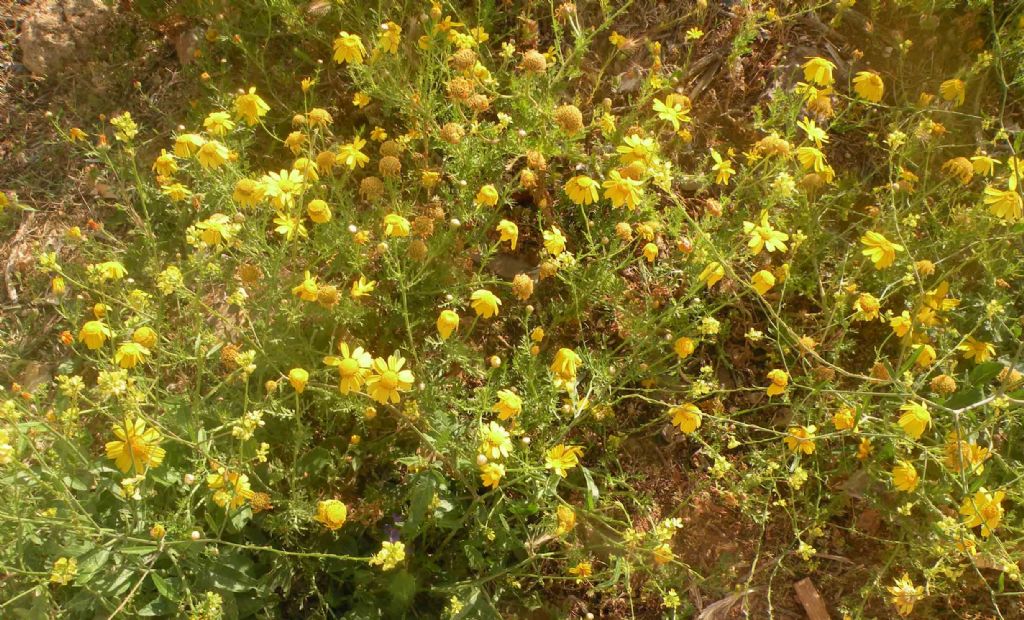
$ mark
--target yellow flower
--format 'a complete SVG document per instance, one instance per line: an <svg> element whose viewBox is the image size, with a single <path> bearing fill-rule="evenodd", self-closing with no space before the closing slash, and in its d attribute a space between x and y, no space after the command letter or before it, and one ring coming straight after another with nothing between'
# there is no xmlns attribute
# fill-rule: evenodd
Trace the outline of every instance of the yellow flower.
<svg viewBox="0 0 1024 620"><path fill-rule="evenodd" d="M627 165L637 162L641 162L645 167L649 165L653 162L657 149L657 144L653 138L643 138L634 133L624 138L624 144L616 147L616 151L620 156L620 161L623 165Z"/></svg>
<svg viewBox="0 0 1024 620"><path fill-rule="evenodd" d="M158 339L157 333L151 327L143 326L138 328L133 332L132 341L150 350L154 348L157 343Z"/></svg>
<svg viewBox="0 0 1024 620"><path fill-rule="evenodd" d="M713 286L724 277L725 273L724 268L719 262L715 261L708 264L698 276L698 280L703 283L709 288Z"/></svg>
<svg viewBox="0 0 1024 620"><path fill-rule="evenodd" d="M992 358L996 352L993 345L976 339L972 336L968 336L965 342L958 346L958 350L962 351L965 359L973 360L976 363L982 363Z"/></svg>
<svg viewBox="0 0 1024 620"><path fill-rule="evenodd" d="M316 276L311 276L310 271L306 270L304 280L298 285L292 289L292 294L299 297L305 301L316 301L318 296L319 288L316 280Z"/></svg>
<svg viewBox="0 0 1024 620"><path fill-rule="evenodd" d="M458 314L451 310L443 310L440 314L437 320L436 327L442 340L447 340L450 336L452 332L458 329L460 318Z"/></svg>
<svg viewBox="0 0 1024 620"><path fill-rule="evenodd" d="M230 118L228 112L211 112L204 120L203 125L207 132L212 136L223 137L235 127L235 123Z"/></svg>
<svg viewBox="0 0 1024 620"><path fill-rule="evenodd" d="M608 179L603 182L602 186L605 190L604 197L610 200L613 207L620 207L624 206L631 211L635 210L642 197L642 182L631 178L623 177L617 169L613 169L609 174Z"/></svg>
<svg viewBox="0 0 1024 620"><path fill-rule="evenodd" d="M231 199L243 206L255 207L264 197L266 192L264 185L261 182L246 178L243 178L236 182Z"/></svg>
<svg viewBox="0 0 1024 620"><path fill-rule="evenodd" d="M582 561L573 567L568 569L568 573L577 577L576 581L579 583L588 578L593 574L593 570L591 562Z"/></svg>
<svg viewBox="0 0 1024 620"><path fill-rule="evenodd" d="M695 350L696 346L696 342L692 339L688 337L682 336L675 340L673 346L674 350L680 359L684 359L692 354Z"/></svg>
<svg viewBox="0 0 1024 620"><path fill-rule="evenodd" d="M78 566L76 558L59 557L54 563L51 569L50 582L56 584L67 585L73 581L77 575L77 570Z"/></svg>
<svg viewBox="0 0 1024 620"><path fill-rule="evenodd" d="M332 213L327 203L320 199L314 199L309 202L307 206L307 214L314 223L323 224L329 222L332 217Z"/></svg>
<svg viewBox="0 0 1024 620"><path fill-rule="evenodd" d="M208 487L214 491L213 500L216 505L233 510L237 510L256 495L251 489L248 476L239 472L229 471L224 468L219 468L216 472L208 475L207 480Z"/></svg>
<svg viewBox="0 0 1024 620"><path fill-rule="evenodd" d="M365 93L360 91L355 93L353 97L352 104L358 108L362 108L369 104L371 100L369 96Z"/></svg>
<svg viewBox="0 0 1024 620"><path fill-rule="evenodd" d="M656 113L659 119L667 121L671 123L674 131L679 131L681 123L690 123L691 119L688 113L689 109L683 102L689 103L689 100L684 98L680 102L680 98L669 95L664 101L656 99L653 102L653 109Z"/></svg>
<svg viewBox="0 0 1024 620"><path fill-rule="evenodd" d="M829 138L827 132L822 128L817 126L815 120L807 117L797 122L797 126L804 131L808 139L812 141L819 150L824 143L829 143Z"/></svg>
<svg viewBox="0 0 1024 620"><path fill-rule="evenodd" d="M288 374L288 379L294 390L300 394L304 392L309 379L309 373L305 369L299 368L292 368Z"/></svg>
<svg viewBox="0 0 1024 620"><path fill-rule="evenodd" d="M480 188L475 198L475 203L479 206L494 206L497 204L499 197L498 193L494 185L490 184L486 184Z"/></svg>
<svg viewBox="0 0 1024 620"><path fill-rule="evenodd" d="M377 283L376 281L368 281L365 276L360 275L358 279L352 283L350 294L352 298L357 299L368 295L374 291Z"/></svg>
<svg viewBox="0 0 1024 620"><path fill-rule="evenodd" d="M120 345L115 354L115 362L121 369L129 369L133 368L138 364L145 361L145 359L150 353L149 349L135 342L127 342Z"/></svg>
<svg viewBox="0 0 1024 620"><path fill-rule="evenodd" d="M681 405L670 408L669 413L672 417L671 423L678 428L682 433L687 434L692 433L701 426L702 420L701 410L694 404L690 403Z"/></svg>
<svg viewBox="0 0 1024 620"><path fill-rule="evenodd" d="M322 500L318 502L316 514L314 519L322 524L327 528L333 531L342 527L346 521L347 517L347 507L343 502L333 499L328 500Z"/></svg>
<svg viewBox="0 0 1024 620"><path fill-rule="evenodd" d="M366 141L357 136L350 142L339 147L339 157L342 163L347 166L352 170L364 167L369 160L369 157L363 153L361 149L366 145Z"/></svg>
<svg viewBox="0 0 1024 620"><path fill-rule="evenodd" d="M310 125L316 127L325 128L333 122L333 117L328 111L322 108L312 108L307 115L307 119Z"/></svg>
<svg viewBox="0 0 1024 620"><path fill-rule="evenodd" d="M567 477L567 471L575 467L579 464L579 459L583 454L582 447L578 446L559 444L552 448L546 453L545 460L545 469L551 469L562 478Z"/></svg>
<svg viewBox="0 0 1024 620"><path fill-rule="evenodd" d="M497 463L490 462L483 464L480 468L482 485L493 489L497 489L502 479L506 472L504 465Z"/></svg>
<svg viewBox="0 0 1024 620"><path fill-rule="evenodd" d="M247 93L237 96L234 102L235 117L244 119L250 127L258 123L260 118L266 115L270 108L262 98L256 94L256 87L250 87Z"/></svg>
<svg viewBox="0 0 1024 620"><path fill-rule="evenodd" d="M367 392L372 399L380 403L386 404L390 402L396 404L400 402L399 392L409 391L415 380L414 376L410 370L403 368L406 360L397 351L386 359L380 358L374 360L372 369L375 372L366 379Z"/></svg>
<svg viewBox="0 0 1024 620"><path fill-rule="evenodd" d="M833 424L837 430L844 430L853 429L856 425L856 411L854 408L847 406L843 406L833 414L832 419Z"/></svg>
<svg viewBox="0 0 1024 620"><path fill-rule="evenodd" d="M405 237L409 236L411 227L410 222L405 218L399 215L392 213L384 216L383 225L385 235L389 237Z"/></svg>
<svg viewBox="0 0 1024 620"><path fill-rule="evenodd" d="M382 549L371 557L369 564L373 566L380 566L383 571L392 570L405 560L406 555L404 542L399 541L393 542L385 541L382 544Z"/></svg>
<svg viewBox="0 0 1024 620"><path fill-rule="evenodd" d="M196 156L202 168L207 169L215 169L227 163L230 156L230 152L226 146L215 140L211 140L202 145L197 151Z"/></svg>
<svg viewBox="0 0 1024 620"><path fill-rule="evenodd" d="M964 104L966 92L966 85L962 80L954 78L945 81L940 84L939 91L942 97L946 101L956 101L956 107Z"/></svg>
<svg viewBox="0 0 1024 620"><path fill-rule="evenodd" d="M165 149L161 149L161 154L154 161L152 168L153 171L159 175L170 177L178 170L178 166L174 156L168 153Z"/></svg>
<svg viewBox="0 0 1024 620"><path fill-rule="evenodd" d="M913 322L908 311L904 311L898 316L894 316L890 321L890 326L897 337L903 338L912 331Z"/></svg>
<svg viewBox="0 0 1024 620"><path fill-rule="evenodd" d="M339 390L342 395L358 391L365 381L373 364L373 357L360 346L350 351L349 345L344 342L339 342L338 347L341 357L329 356L324 357L323 362L328 365L336 367L339 374Z"/></svg>
<svg viewBox="0 0 1024 620"><path fill-rule="evenodd" d="M564 190L574 204L579 205L591 205L599 199L599 195L598 191L599 185L597 181L585 175L578 175L569 179L564 186Z"/></svg>
<svg viewBox="0 0 1024 620"><path fill-rule="evenodd" d="M931 423L931 415L925 404L913 402L907 402L900 407L900 411L904 414L898 419L898 424L908 436L916 440L920 438Z"/></svg>
<svg viewBox="0 0 1024 620"><path fill-rule="evenodd" d="M808 146L797 147L795 155L804 170L810 170L817 173L823 173L829 168L824 154L819 148Z"/></svg>
<svg viewBox="0 0 1024 620"><path fill-rule="evenodd" d="M723 185L728 184L732 175L736 173L731 160L725 159L714 149L710 149L711 155L715 163L712 167L712 171L716 173L714 184Z"/></svg>
<svg viewBox="0 0 1024 620"><path fill-rule="evenodd" d="M303 149L308 139L306 135L300 131L294 131L289 133L284 142L285 146L289 148L293 154L298 155Z"/></svg>
<svg viewBox="0 0 1024 620"><path fill-rule="evenodd" d="M999 525L1004 513L1001 503L1005 496L1005 492L1001 491L992 492L988 491L982 486L972 497L965 498L960 508L960 514L964 517L964 525L969 528L981 527L981 536L988 538Z"/></svg>
<svg viewBox="0 0 1024 620"><path fill-rule="evenodd" d="M275 231L290 241L297 236L303 238L307 237L307 232L302 220L295 216L284 213L278 212L273 221L276 224Z"/></svg>
<svg viewBox="0 0 1024 620"><path fill-rule="evenodd" d="M509 390L503 389L497 392L498 402L492 406L491 411L497 413L500 420L506 420L514 417L520 414L522 410L522 399L515 393Z"/></svg>
<svg viewBox="0 0 1024 620"><path fill-rule="evenodd" d="M493 421L488 424L480 426L480 440L479 453L488 459L497 460L508 456L512 448L512 443L511 438L507 430L503 426Z"/></svg>
<svg viewBox="0 0 1024 620"><path fill-rule="evenodd" d="M945 465L957 473L968 471L979 476L985 470L984 463L990 456L990 450L973 442L961 440L957 431L948 433L945 448Z"/></svg>
<svg viewBox="0 0 1024 620"><path fill-rule="evenodd" d="M893 485L896 489L906 492L913 492L917 487L919 483L919 477L917 472L913 465L904 461L900 461L892 470Z"/></svg>
<svg viewBox="0 0 1024 620"><path fill-rule="evenodd" d="M642 253L644 257L648 262L653 263L656 259L658 255L659 251L658 246L653 243L648 243L643 246Z"/></svg>
<svg viewBox="0 0 1024 620"><path fill-rule="evenodd" d="M768 219L768 211L762 211L759 224L744 220L743 225L743 232L751 236L747 244L753 255L758 255L762 250L766 250L770 253L777 252L785 252L789 249L785 242L790 239L788 234L774 229Z"/></svg>
<svg viewBox="0 0 1024 620"><path fill-rule="evenodd" d="M574 529L576 522L576 512L569 506L561 503L556 509L557 526L555 532L557 536L563 535Z"/></svg>
<svg viewBox="0 0 1024 620"><path fill-rule="evenodd" d="M85 343L90 350L95 350L101 348L104 344L107 338L113 336L111 331L103 322L96 320L85 322L79 333L78 340Z"/></svg>
<svg viewBox="0 0 1024 620"><path fill-rule="evenodd" d="M766 270L760 270L753 275L751 279L751 284L758 294L762 296L775 286L776 280L775 276L770 272Z"/></svg>
<svg viewBox="0 0 1024 620"><path fill-rule="evenodd" d="M866 249L862 250L862 254L870 259L878 271L889 267L893 264L896 254L905 250L902 245L891 242L881 234L873 231L868 231L861 237L861 243L866 246Z"/></svg>
<svg viewBox="0 0 1024 620"><path fill-rule="evenodd" d="M924 587L920 586L915 586L906 573L904 573L901 578L897 579L893 585L886 587L891 596L891 602L895 606L900 616L908 616L913 610L915 603L923 598Z"/></svg>
<svg viewBox="0 0 1024 620"><path fill-rule="evenodd" d="M859 71L853 79L854 90L858 96L870 102L877 103L881 101L884 93L884 83L880 76L876 73L871 71Z"/></svg>
<svg viewBox="0 0 1024 620"><path fill-rule="evenodd" d="M515 251L518 238L518 228L516 224L508 220L502 219L496 227L496 232L500 232L500 241L509 241L511 250Z"/></svg>
<svg viewBox="0 0 1024 620"><path fill-rule="evenodd" d="M789 379L788 373L780 369L773 369L767 373L767 378L771 381L770 385L766 388L766 393L769 397L781 394L785 392L788 385Z"/></svg>
<svg viewBox="0 0 1024 620"><path fill-rule="evenodd" d="M145 420L140 417L133 420L126 417L123 423L113 425L112 430L118 440L108 442L105 446L107 458L113 460L116 466L122 473L126 473L133 469L140 474L150 467L156 467L161 464L165 456L165 450L158 446L162 438L160 432L153 428L147 428Z"/></svg>
<svg viewBox="0 0 1024 620"><path fill-rule="evenodd" d="M984 190L984 203L989 206L990 213L995 216L1003 220L1010 221L1016 221L1024 217L1024 200L1018 192L1012 189L1000 190L991 186L987 186Z"/></svg>
<svg viewBox="0 0 1024 620"><path fill-rule="evenodd" d="M282 170L278 172L271 172L265 175L261 180L265 195L269 197L277 209L287 209L293 205L295 197L302 193L305 187L305 177L297 170Z"/></svg>
<svg viewBox="0 0 1024 620"><path fill-rule="evenodd" d="M355 65L360 65L363 61L363 56L366 52L365 48L360 37L356 34L350 34L342 30L333 42L334 53L333 58L336 63L341 64L346 62Z"/></svg>
<svg viewBox="0 0 1024 620"><path fill-rule="evenodd" d="M832 72L835 68L835 64L828 60L820 57L810 57L803 66L805 80L822 87L826 87L832 85L834 81Z"/></svg>
<svg viewBox="0 0 1024 620"><path fill-rule="evenodd" d="M653 559L656 565L663 565L671 562L674 557L674 555L669 544L667 543L663 543L656 546L653 550Z"/></svg>
<svg viewBox="0 0 1024 620"><path fill-rule="evenodd" d="M970 159L974 172L987 177L994 175L995 166L1000 164L1000 161L983 153L981 155L973 156Z"/></svg>
<svg viewBox="0 0 1024 620"><path fill-rule="evenodd" d="M880 301L869 293L863 293L858 296L853 305L854 310L856 310L858 319L870 321L878 318L880 309Z"/></svg>
<svg viewBox="0 0 1024 620"><path fill-rule="evenodd" d="M566 239L558 227L552 226L550 230L543 232L544 247L551 256L557 256L564 252L566 247Z"/></svg>
<svg viewBox="0 0 1024 620"><path fill-rule="evenodd" d="M791 452L801 452L805 454L812 454L815 450L815 440L816 426L811 425L809 426L793 426L788 429L784 442Z"/></svg>
<svg viewBox="0 0 1024 620"><path fill-rule="evenodd" d="M190 157L196 153L206 142L205 138L197 134L187 133L176 136L173 149L174 155L180 158L185 158Z"/></svg>
<svg viewBox="0 0 1024 620"><path fill-rule="evenodd" d="M500 299L491 292L485 289L480 289L472 293L471 298L471 306L477 315L487 319L491 318L499 313L499 307L502 303Z"/></svg>
<svg viewBox="0 0 1024 620"><path fill-rule="evenodd" d="M920 368L925 368L931 365L937 357L937 354L933 346L929 344L921 344L916 347L916 353L915 362Z"/></svg>
<svg viewBox="0 0 1024 620"><path fill-rule="evenodd" d="M578 354L571 349L567 348L560 348L557 352L549 369L561 379L565 381L571 381L575 379L578 368L582 365L582 360Z"/></svg>
<svg viewBox="0 0 1024 620"><path fill-rule="evenodd" d="M398 53L398 48L401 38L402 27L394 22L389 21L381 26L383 32L380 39L380 47L385 51L392 54Z"/></svg>
<svg viewBox="0 0 1024 620"><path fill-rule="evenodd" d="M108 261L96 264L92 268L105 280L112 281L121 280L127 275L127 271L123 264L117 261Z"/></svg>

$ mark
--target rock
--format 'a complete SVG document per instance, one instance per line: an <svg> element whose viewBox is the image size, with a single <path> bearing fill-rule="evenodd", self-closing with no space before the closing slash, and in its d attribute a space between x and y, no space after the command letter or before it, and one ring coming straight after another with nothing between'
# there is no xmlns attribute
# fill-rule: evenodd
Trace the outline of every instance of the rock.
<svg viewBox="0 0 1024 620"><path fill-rule="evenodd" d="M830 620L830 616L823 600L809 576L793 584L800 603L804 608L809 620Z"/></svg>
<svg viewBox="0 0 1024 620"><path fill-rule="evenodd" d="M40 0L24 20L19 38L23 64L36 76L45 76L57 73L69 63L82 56L96 36L100 33L113 11L101 0Z"/></svg>

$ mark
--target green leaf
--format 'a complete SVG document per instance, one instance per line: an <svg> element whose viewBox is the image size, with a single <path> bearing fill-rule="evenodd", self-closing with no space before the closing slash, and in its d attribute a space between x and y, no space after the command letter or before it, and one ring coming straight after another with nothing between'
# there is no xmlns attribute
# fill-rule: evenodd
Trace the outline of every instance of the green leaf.
<svg viewBox="0 0 1024 620"><path fill-rule="evenodd" d="M407 536L414 536L418 531L422 523L428 507L433 499L435 494L435 482L432 476L428 475L423 475L417 480L413 489L410 494L410 506L407 520L403 528L403 533Z"/></svg>
<svg viewBox="0 0 1024 620"><path fill-rule="evenodd" d="M976 366L970 371L968 380L971 386L979 386L986 385L1000 373L1003 368L1003 364L996 362L986 362Z"/></svg>
<svg viewBox="0 0 1024 620"><path fill-rule="evenodd" d="M392 597L392 605L394 609L399 610L407 608L411 603L417 591L417 584L414 576L404 569L394 574L388 586L388 591Z"/></svg>
<svg viewBox="0 0 1024 620"><path fill-rule="evenodd" d="M257 582L250 577L239 570L228 566L223 563L214 563L212 568L209 572L211 578L214 585L218 588L233 592L241 592L247 590L254 589L258 586Z"/></svg>
<svg viewBox="0 0 1024 620"><path fill-rule="evenodd" d="M331 466L333 462L332 453L321 447L317 447L305 454L296 465L302 473L316 474L322 470Z"/></svg>
<svg viewBox="0 0 1024 620"><path fill-rule="evenodd" d="M167 616L172 615L177 610L177 606L160 596L157 596L145 604L135 609L135 614L142 617Z"/></svg>
<svg viewBox="0 0 1024 620"><path fill-rule="evenodd" d="M600 498L600 493L599 489L595 483L589 469L581 467L587 487L588 492L586 496L586 505L589 510L593 510L595 505L596 500Z"/></svg>
<svg viewBox="0 0 1024 620"><path fill-rule="evenodd" d="M150 578L159 594L168 600L177 602L180 597L178 593L170 581L169 581L154 572L150 574Z"/></svg>
<svg viewBox="0 0 1024 620"><path fill-rule="evenodd" d="M111 554L108 549L101 547L86 553L78 559L78 574L76 580L76 584L81 585L88 583L93 579L101 568L105 567L109 560Z"/></svg>
<svg viewBox="0 0 1024 620"><path fill-rule="evenodd" d="M119 548L118 553L126 555L144 555L149 553L153 553L157 551L157 547L153 545L139 545L137 546L132 546Z"/></svg>

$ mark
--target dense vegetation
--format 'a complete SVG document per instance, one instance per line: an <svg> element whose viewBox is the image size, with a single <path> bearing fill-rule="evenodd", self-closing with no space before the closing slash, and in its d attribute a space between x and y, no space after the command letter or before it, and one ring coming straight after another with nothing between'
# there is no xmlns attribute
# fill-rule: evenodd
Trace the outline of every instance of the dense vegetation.
<svg viewBox="0 0 1024 620"><path fill-rule="evenodd" d="M76 209L52 211L52 235L34 240L32 264L16 277L21 299L0 328L6 382L0 403L0 616L19 618L165 617L516 618L795 617L792 583L809 575L835 617L1022 618L1024 223L1021 192L1024 7L1015 2L669 2L606 0L571 3L239 0L230 2L136 2L120 18L139 40L201 27L185 76L189 101L156 118L142 81L135 96L87 114L73 108L50 109L51 142L87 169L95 194ZM0 222L7 238L46 203L13 179L2 195ZM29 335L45 339L30 352L17 344Z"/></svg>

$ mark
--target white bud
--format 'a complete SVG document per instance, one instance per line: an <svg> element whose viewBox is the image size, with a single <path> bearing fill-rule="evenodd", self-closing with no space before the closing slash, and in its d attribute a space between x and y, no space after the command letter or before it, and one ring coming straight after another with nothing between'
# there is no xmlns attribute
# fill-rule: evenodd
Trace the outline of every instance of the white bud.
<svg viewBox="0 0 1024 620"><path fill-rule="evenodd" d="M193 530L190 535L191 539L195 541L200 539L201 537L201 533L197 530Z"/></svg>
<svg viewBox="0 0 1024 620"><path fill-rule="evenodd" d="M478 454L476 460L477 464L480 466L487 464L488 460L486 456L483 454Z"/></svg>
<svg viewBox="0 0 1024 620"><path fill-rule="evenodd" d="M348 231L353 234L354 234L358 231L358 227L354 224L350 224L348 227Z"/></svg>

